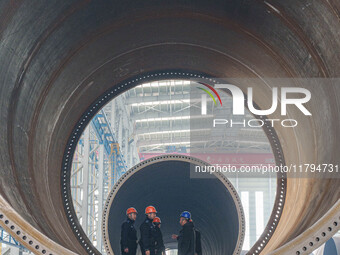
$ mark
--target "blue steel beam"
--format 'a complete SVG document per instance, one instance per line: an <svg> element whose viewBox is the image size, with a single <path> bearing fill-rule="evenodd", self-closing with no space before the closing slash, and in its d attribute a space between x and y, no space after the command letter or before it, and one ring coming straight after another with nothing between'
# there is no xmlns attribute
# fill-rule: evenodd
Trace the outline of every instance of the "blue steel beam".
<svg viewBox="0 0 340 255"><path fill-rule="evenodd" d="M4 243L4 244L12 246L20 249L25 251L29 251L27 249L18 242L2 228L0 226L0 243Z"/></svg>
<svg viewBox="0 0 340 255"><path fill-rule="evenodd" d="M110 126L109 122L103 110L102 110L97 114L95 115L91 122L92 126L93 127L95 131L100 144L103 144L104 146L105 151L109 158L110 157L111 157L111 161L117 163L117 169L113 168L115 172L116 170L119 176L126 171L127 171L128 166L127 168L126 162L119 148L119 146L114 146L118 144L118 141Z"/></svg>

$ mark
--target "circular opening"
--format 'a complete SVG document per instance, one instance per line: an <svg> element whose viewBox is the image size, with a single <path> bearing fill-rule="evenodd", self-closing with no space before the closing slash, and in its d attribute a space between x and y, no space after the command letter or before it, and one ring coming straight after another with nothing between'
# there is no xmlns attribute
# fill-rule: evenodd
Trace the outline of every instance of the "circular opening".
<svg viewBox="0 0 340 255"><path fill-rule="evenodd" d="M223 157L231 161L234 165L241 164L256 164L260 162L275 164L275 158L269 141L264 131L261 127L249 129L240 127L227 130L223 134L217 134L217 138L222 135L225 143L197 143L193 146L193 141L197 142L210 131L197 125L202 118L193 116L194 112L200 107L199 103L191 102L190 90L202 84L190 79L161 80L157 77L152 77L152 81L148 80L138 79L128 82L122 86L117 86L95 102L83 116L70 138L69 145L65 153L63 176L64 203L70 222L82 244L89 242L100 251L105 253L102 236L100 230L104 202L113 186L131 167L152 157L166 153L173 153L185 155L195 152L195 156L204 148L208 148L200 159L213 163L220 158L211 156L216 154L210 152L222 149ZM234 176L229 178L234 185L242 201L245 211L246 224L244 250L249 250L260 237L266 243L269 239L267 233L263 234L267 223L270 219L273 205L277 213L276 218L280 216L284 196L274 205L277 187L277 180L275 176L268 178L241 178ZM219 110L213 100L208 98L207 103L208 110ZM184 76L193 77L188 74L170 74L171 77ZM68 163L68 156L73 153L72 164ZM231 97L225 93L219 93L227 98L231 103ZM246 113L246 118L252 118L252 114ZM273 218L271 229L276 226ZM68 168L72 169L70 173L66 172ZM271 135L276 133L271 129ZM284 187L284 181L279 185ZM274 232L270 230L269 236Z"/></svg>
<svg viewBox="0 0 340 255"><path fill-rule="evenodd" d="M195 227L201 232L202 244L202 250L204 254L231 254L241 249L244 235L244 215L239 197L231 183L222 176L216 176L204 178L191 178L191 171L198 165L208 165L202 161L182 155L166 155L152 158L132 168L120 183L115 185L106 203L103 224L103 230L105 247L108 247L107 254L120 254L120 235L122 220L126 217L125 212L120 208L127 208L133 205L139 213L135 225L136 230L146 218L143 213L146 206L153 204L157 209L157 214L162 220L161 228L166 249L174 249L178 242L171 239L172 234L178 234L180 229L179 216L183 211L190 211Z"/></svg>

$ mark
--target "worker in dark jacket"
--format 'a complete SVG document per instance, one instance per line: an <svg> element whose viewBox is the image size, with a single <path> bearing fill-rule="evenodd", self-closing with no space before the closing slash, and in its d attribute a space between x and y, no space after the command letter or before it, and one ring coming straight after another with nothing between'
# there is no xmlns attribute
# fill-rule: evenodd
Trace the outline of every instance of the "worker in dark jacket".
<svg viewBox="0 0 340 255"><path fill-rule="evenodd" d="M145 210L146 218L142 224L141 223L140 229L141 237L139 242L142 254L143 255L155 255L155 240L154 235L155 227L153 224L153 220L156 216L157 211L156 210L154 206L148 206Z"/></svg>
<svg viewBox="0 0 340 255"><path fill-rule="evenodd" d="M202 249L201 238L201 234L199 230L194 227L195 235L195 255L202 255Z"/></svg>
<svg viewBox="0 0 340 255"><path fill-rule="evenodd" d="M196 239L195 250L195 255L202 255L202 247L201 236L201 232L197 229L195 228Z"/></svg>
<svg viewBox="0 0 340 255"><path fill-rule="evenodd" d="M161 231L161 220L159 217L155 217L153 221L153 223L155 227L154 235L155 237L155 254L158 255L165 255L165 249L162 232Z"/></svg>
<svg viewBox="0 0 340 255"><path fill-rule="evenodd" d="M195 255L195 236L194 225L192 221L191 220L191 216L190 212L184 211L180 216L180 223L182 227L182 230L181 230L179 235L172 235L172 238L178 241L178 255Z"/></svg>
<svg viewBox="0 0 340 255"><path fill-rule="evenodd" d="M134 223L136 219L137 215L137 210L132 207L127 209L126 213L127 217L127 220L122 224L121 229L121 249L122 255L136 255L137 247L137 232L134 226Z"/></svg>

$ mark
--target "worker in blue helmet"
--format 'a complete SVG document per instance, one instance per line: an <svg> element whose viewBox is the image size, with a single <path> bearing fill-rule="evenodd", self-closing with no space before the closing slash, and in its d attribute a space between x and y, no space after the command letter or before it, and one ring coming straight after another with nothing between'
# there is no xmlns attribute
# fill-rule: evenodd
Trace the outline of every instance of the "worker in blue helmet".
<svg viewBox="0 0 340 255"><path fill-rule="evenodd" d="M172 234L173 239L178 241L178 255L197 255L195 254L201 255L201 247L196 247L201 245L200 239L200 235L199 231L195 229L193 222L191 218L191 213L187 211L185 211L181 213L179 222L182 227L180 231L179 235ZM199 243L197 242L198 240L199 238Z"/></svg>

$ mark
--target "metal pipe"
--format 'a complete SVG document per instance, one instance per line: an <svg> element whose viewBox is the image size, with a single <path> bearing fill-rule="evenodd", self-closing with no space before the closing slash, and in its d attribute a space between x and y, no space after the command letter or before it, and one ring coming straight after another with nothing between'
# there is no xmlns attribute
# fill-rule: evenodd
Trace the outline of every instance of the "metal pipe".
<svg viewBox="0 0 340 255"><path fill-rule="evenodd" d="M214 255L224 254L229 255L241 253L245 229L244 216L240 199L231 183L221 175L216 176L207 174L194 178L191 174L196 165L207 165L203 162L186 156L173 154L149 159L137 165L119 180L108 197L103 214L103 228L104 246L108 255L120 254L120 226L126 218L125 209L134 206L139 213L136 223L136 230L145 219L144 208L149 205L154 205L158 211L158 215L162 220L162 230L166 248L177 248L177 242L171 239L171 234L177 234L181 228L179 224L179 214L186 210L191 211L195 227L201 231L203 253Z"/></svg>
<svg viewBox="0 0 340 255"><path fill-rule="evenodd" d="M317 0L309 1L244 1L172 1L165 4L161 1L133 1L128 5L123 1L62 1L56 4L52 1L5 1L0 1L0 60L0 118L3 122L0 126L0 193L24 219L51 239L75 252L82 254L89 252L79 240L73 226L68 222L73 209L64 209L63 179L67 180L62 163L67 156L64 152L71 134L84 118L83 114L93 107L92 103L109 100L101 97L107 90L120 88L120 92L134 86L125 82L145 77L154 80L166 77L167 72L181 74L182 78L190 70L216 77L266 78L271 77L312 77L327 78L340 76L340 47L339 22L340 4L338 0L330 1ZM339 164L340 86L310 86L310 92L314 95L308 106L314 118L300 121L295 131L279 128L275 130L283 145L283 153L286 163L328 163ZM283 211L272 237L261 253L266 254L284 245L304 232L330 210L340 196L339 179L288 178ZM269 104L270 84L255 96L254 101L264 108ZM299 110L291 109L291 115L299 119ZM74 217L74 224L80 226ZM93 253L99 254L91 247ZM270 232L267 228L264 235Z"/></svg>

